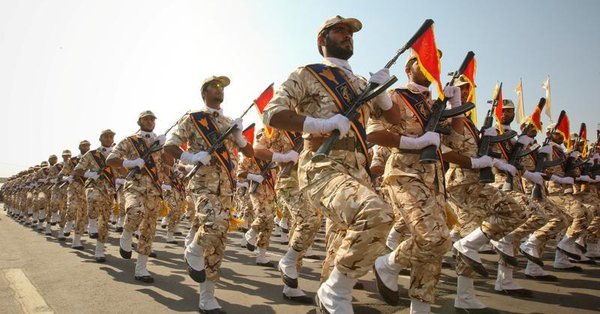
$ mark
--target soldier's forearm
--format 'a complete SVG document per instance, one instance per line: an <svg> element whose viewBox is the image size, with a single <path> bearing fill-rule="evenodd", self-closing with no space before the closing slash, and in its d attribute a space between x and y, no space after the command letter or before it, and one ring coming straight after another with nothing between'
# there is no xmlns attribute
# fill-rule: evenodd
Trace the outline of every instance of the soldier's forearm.
<svg viewBox="0 0 600 314"><path fill-rule="evenodd" d="M164 146L164 151L176 159L180 159L181 155L183 152L183 150L179 147L175 145L168 145Z"/></svg>
<svg viewBox="0 0 600 314"><path fill-rule="evenodd" d="M270 127L276 128L282 130L298 132L302 132L304 124L305 116L299 115L293 111L289 110L285 110L274 114L268 122Z"/></svg>
<svg viewBox="0 0 600 314"><path fill-rule="evenodd" d="M400 142L400 135L395 134L387 131L377 131L367 134L367 141L374 144L385 147L398 147Z"/></svg>

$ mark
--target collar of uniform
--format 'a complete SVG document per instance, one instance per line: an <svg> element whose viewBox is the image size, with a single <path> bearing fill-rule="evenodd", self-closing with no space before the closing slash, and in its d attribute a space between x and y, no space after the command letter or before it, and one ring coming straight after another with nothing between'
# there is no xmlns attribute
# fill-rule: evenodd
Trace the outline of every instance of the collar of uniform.
<svg viewBox="0 0 600 314"><path fill-rule="evenodd" d="M205 107L200 111L204 111L209 113L214 116L219 117L219 116L223 116L223 110L222 108L216 109L211 108L207 106L203 106Z"/></svg>
<svg viewBox="0 0 600 314"><path fill-rule="evenodd" d="M352 69L347 60L331 57L325 57L322 63L329 66L333 66L338 67L343 69L347 72L353 74Z"/></svg>
<svg viewBox="0 0 600 314"><path fill-rule="evenodd" d="M156 134L152 132L140 131L140 135L141 137L154 139L156 136Z"/></svg>
<svg viewBox="0 0 600 314"><path fill-rule="evenodd" d="M510 125L501 125L503 132L512 131L512 127L511 129Z"/></svg>
<svg viewBox="0 0 600 314"><path fill-rule="evenodd" d="M110 147L106 147L102 146L98 148L99 151L105 155L107 155L112 151L113 147L112 146Z"/></svg>
<svg viewBox="0 0 600 314"><path fill-rule="evenodd" d="M413 82L408 82L406 85L407 89L408 89L413 92L425 95L428 98L430 98L431 94L428 87L423 86L415 83Z"/></svg>

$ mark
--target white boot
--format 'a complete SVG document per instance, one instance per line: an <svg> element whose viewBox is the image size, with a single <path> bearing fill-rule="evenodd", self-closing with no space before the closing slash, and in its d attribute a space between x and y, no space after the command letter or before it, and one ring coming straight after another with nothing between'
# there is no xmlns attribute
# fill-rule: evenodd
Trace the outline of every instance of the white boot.
<svg viewBox="0 0 600 314"><path fill-rule="evenodd" d="M73 241L71 247L74 248L80 248L82 247L81 240L81 235L75 234L74 233Z"/></svg>
<svg viewBox="0 0 600 314"><path fill-rule="evenodd" d="M124 224L124 219L125 217L123 216L119 216L117 219L117 228L122 228Z"/></svg>
<svg viewBox="0 0 600 314"><path fill-rule="evenodd" d="M58 223L60 220L60 216L58 212L54 212L51 217L51 223L54 224Z"/></svg>
<svg viewBox="0 0 600 314"><path fill-rule="evenodd" d="M513 275L513 268L509 266L506 266L500 263L499 262L498 267L497 278L495 284L495 291L512 290L519 290L524 288L514 282Z"/></svg>
<svg viewBox="0 0 600 314"><path fill-rule="evenodd" d="M288 286L293 289L298 287L298 279L297 264L300 257L300 252L297 251L290 247L280 260L278 264L279 271L281 272L284 283Z"/></svg>
<svg viewBox="0 0 600 314"><path fill-rule="evenodd" d="M546 276L547 274L538 264L531 262L533 261L528 261L526 267L524 271L525 275L536 277Z"/></svg>
<svg viewBox="0 0 600 314"><path fill-rule="evenodd" d="M314 250L313 250L312 246L313 245L309 246L304 255L307 258L317 258L318 260L318 256Z"/></svg>
<svg viewBox="0 0 600 314"><path fill-rule="evenodd" d="M50 223L46 223L45 230L45 235L52 235L51 225Z"/></svg>
<svg viewBox="0 0 600 314"><path fill-rule="evenodd" d="M138 254L137 259L135 266L135 276L134 274L135 279L144 282L148 283L152 283L154 281L150 273L148 272L147 267L148 256L144 255Z"/></svg>
<svg viewBox="0 0 600 314"><path fill-rule="evenodd" d="M43 230L44 228L44 221L39 219L38 218L37 229L38 230Z"/></svg>
<svg viewBox="0 0 600 314"><path fill-rule="evenodd" d="M196 271L203 271L205 266L204 261L204 251L203 247L198 244L197 241L192 241L192 243L187 246L184 252L184 256L187 261L187 264Z"/></svg>
<svg viewBox="0 0 600 314"><path fill-rule="evenodd" d="M246 248L247 244L247 240L246 240L244 235L241 237L240 244L242 248Z"/></svg>
<svg viewBox="0 0 600 314"><path fill-rule="evenodd" d="M166 236L166 241L167 243L176 244L177 242L174 237L173 233L169 231L167 231Z"/></svg>
<svg viewBox="0 0 600 314"><path fill-rule="evenodd" d="M428 303L423 302L417 299L411 298L410 310L410 314L429 314L431 305Z"/></svg>
<svg viewBox="0 0 600 314"><path fill-rule="evenodd" d="M251 251L253 251L256 249L257 237L257 233L254 229L250 228L244 235L245 238L247 242L247 249Z"/></svg>
<svg viewBox="0 0 600 314"><path fill-rule="evenodd" d="M491 239L490 242L499 252L500 257L507 263L514 266L518 266L518 260L514 256L514 245L511 238L504 237L497 241Z"/></svg>
<svg viewBox="0 0 600 314"><path fill-rule="evenodd" d="M271 264L270 261L266 256L267 248L260 248L259 246L258 251L257 257L256 259L256 263L257 265L266 266L272 266L272 262Z"/></svg>
<svg viewBox="0 0 600 314"><path fill-rule="evenodd" d="M278 227L280 226L276 224L274 227L274 231L272 232L272 236L273 236L277 237L281 235L282 231L281 232L281 227Z"/></svg>
<svg viewBox="0 0 600 314"><path fill-rule="evenodd" d="M215 291L215 281L207 280L200 284L199 308L203 310L207 310L220 309L221 307L214 295Z"/></svg>
<svg viewBox="0 0 600 314"><path fill-rule="evenodd" d="M560 242L557 244L557 248L561 250L566 253L570 257L576 259L578 259L582 252L576 247L574 240L567 237L567 235L564 235Z"/></svg>
<svg viewBox="0 0 600 314"><path fill-rule="evenodd" d="M190 245L193 241L195 237L197 230L192 227L190 227L189 231L188 229L188 233L186 236L185 241L185 245L186 247Z"/></svg>
<svg viewBox="0 0 600 314"><path fill-rule="evenodd" d="M477 262L482 263L478 253L480 247L489 241L488 239L480 228L476 228L476 229L466 236L460 240L454 243L453 246L458 252L464 255Z"/></svg>
<svg viewBox="0 0 600 314"><path fill-rule="evenodd" d="M162 218L161 223L161 228L163 228L163 229L167 227L168 223L169 222L167 217L166 216Z"/></svg>
<svg viewBox="0 0 600 314"><path fill-rule="evenodd" d="M288 233L289 231L289 227L287 221L287 219L281 219L278 224L281 228L283 233Z"/></svg>
<svg viewBox="0 0 600 314"><path fill-rule="evenodd" d="M555 254L555 258L553 267L556 269L569 269L575 267L575 265L570 262L567 255L562 251L558 249L557 249Z"/></svg>
<svg viewBox="0 0 600 314"><path fill-rule="evenodd" d="M133 236L132 232L131 232L127 230L123 230L123 231L120 238L120 246L124 251L131 252L132 250L132 236Z"/></svg>
<svg viewBox="0 0 600 314"><path fill-rule="evenodd" d="M280 236L279 241L282 244L288 244L289 242L289 234L285 232L282 231Z"/></svg>
<svg viewBox="0 0 600 314"><path fill-rule="evenodd" d="M97 241L95 251L95 260L100 263L105 262L105 255L104 251L105 247L104 243Z"/></svg>
<svg viewBox="0 0 600 314"><path fill-rule="evenodd" d="M306 294L301 289L297 288L292 288L286 285L284 285L283 292L284 295L288 297L297 297L306 296Z"/></svg>
<svg viewBox="0 0 600 314"><path fill-rule="evenodd" d="M391 290L397 292L398 290L398 277L402 267L395 262L395 252L394 252L378 257L375 261L375 271L377 272L377 276L386 287Z"/></svg>
<svg viewBox="0 0 600 314"><path fill-rule="evenodd" d="M322 307L332 314L349 314L353 313L352 302L352 293L353 287L357 280L349 277L342 273L335 266L328 278L320 287L317 291L317 296L320 303L316 305Z"/></svg>
<svg viewBox="0 0 600 314"><path fill-rule="evenodd" d="M477 299L474 288L473 284L474 280L471 278L463 276L458 276L457 281L457 295L455 299L454 306L455 308L464 309L483 309L487 307Z"/></svg>
<svg viewBox="0 0 600 314"><path fill-rule="evenodd" d="M386 241L386 246L392 250L395 250L398 246L400 242L399 241L402 235L398 232L392 227L389 233L388 234Z"/></svg>
<svg viewBox="0 0 600 314"><path fill-rule="evenodd" d="M98 232L98 223L97 219L89 219L88 226L88 233L89 235L96 234L97 236Z"/></svg>
<svg viewBox="0 0 600 314"><path fill-rule="evenodd" d="M68 221L65 225L65 227L63 231L63 234L67 235L71 233L73 229L74 225L74 221Z"/></svg>
<svg viewBox="0 0 600 314"><path fill-rule="evenodd" d="M45 217L46 213L45 214L45 209L40 209L38 212L38 217L37 215L38 222L41 221L41 222L45 221Z"/></svg>
<svg viewBox="0 0 600 314"><path fill-rule="evenodd" d="M599 258L600 256L600 241L596 241L596 243L588 242L587 244L587 248L586 257L591 258Z"/></svg>
<svg viewBox="0 0 600 314"><path fill-rule="evenodd" d="M531 234L526 241L521 244L519 248L522 253L526 256L528 255L535 258L540 259L540 257L538 253L538 247L540 243L540 241L532 234Z"/></svg>

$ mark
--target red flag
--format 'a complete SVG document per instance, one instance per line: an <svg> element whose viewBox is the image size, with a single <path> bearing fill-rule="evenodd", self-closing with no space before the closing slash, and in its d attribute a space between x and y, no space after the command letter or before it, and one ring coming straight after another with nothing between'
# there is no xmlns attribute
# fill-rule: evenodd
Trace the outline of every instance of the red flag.
<svg viewBox="0 0 600 314"><path fill-rule="evenodd" d="M256 106L260 116L261 116L261 118L265 108L272 98L274 94L274 89L273 87L274 83L271 83L261 94L258 98L253 101ZM271 136L273 131L272 131L271 127L265 126L265 134L268 138L269 137Z"/></svg>
<svg viewBox="0 0 600 314"><path fill-rule="evenodd" d="M444 99L444 95L440 80L441 66L440 60L433 30L433 22L415 41L411 46L413 52L417 58L419 67L421 71L430 82L435 82L438 92L439 98L443 100Z"/></svg>
<svg viewBox="0 0 600 314"><path fill-rule="evenodd" d="M541 114L544 107L546 103L546 99L542 97L539 102L531 116L527 119L526 123L532 124L536 129L539 133L542 129L541 118Z"/></svg>
<svg viewBox="0 0 600 314"><path fill-rule="evenodd" d="M494 101L496 104L495 112L494 112L498 125L501 125L501 121L503 108L503 102L502 87L502 83L500 83L500 84L496 86L495 91Z"/></svg>
<svg viewBox="0 0 600 314"><path fill-rule="evenodd" d="M259 113L262 115L263 111L266 106L270 101L274 95L274 91L273 87L274 83L271 83L261 94L258 98L254 100L254 104L255 104L257 108Z"/></svg>
<svg viewBox="0 0 600 314"><path fill-rule="evenodd" d="M184 144L183 142L180 146L180 147L185 153L188 149L188 146L186 141Z"/></svg>
<svg viewBox="0 0 600 314"><path fill-rule="evenodd" d="M246 139L250 145L253 145L254 141L255 133L255 123L252 123L251 125L246 128L243 132L243 134Z"/></svg>
<svg viewBox="0 0 600 314"><path fill-rule="evenodd" d="M561 113L557 122L556 128L556 132L560 133L563 137L564 139L565 147L569 148L571 147L570 138L569 124L569 119L564 109Z"/></svg>
<svg viewBox="0 0 600 314"><path fill-rule="evenodd" d="M474 57L469 61L466 67L462 74L468 79L471 87L467 98L467 102L471 102L471 103L475 104L476 99L475 92L476 86L475 82L476 70L476 61ZM466 113L466 116L477 126L477 112L475 106L473 109Z"/></svg>

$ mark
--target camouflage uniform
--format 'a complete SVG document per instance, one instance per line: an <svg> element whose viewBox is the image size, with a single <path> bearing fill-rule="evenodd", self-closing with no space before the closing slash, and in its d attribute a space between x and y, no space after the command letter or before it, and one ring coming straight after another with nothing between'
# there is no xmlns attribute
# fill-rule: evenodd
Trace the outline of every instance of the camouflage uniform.
<svg viewBox="0 0 600 314"><path fill-rule="evenodd" d="M84 154L74 170L86 172L84 171L96 172L99 176L97 180L88 179L90 182L88 187L84 186L87 203L87 210L89 219L98 219L98 242L105 243L108 241L108 235L109 221L114 203L115 188L114 187L114 176L112 170L109 166L106 171L110 173L109 177L105 177L99 164L97 163L93 154L99 153L106 157L109 152L107 148L101 147L95 150L91 150Z"/></svg>
<svg viewBox="0 0 600 314"><path fill-rule="evenodd" d="M126 181L123 188L123 192L126 214L124 226L124 230L132 233L139 229L140 234L136 249L139 255L148 256L152 251L152 244L154 239L156 227L156 223L162 200L162 193L159 182L162 182L162 151L158 151L150 154L156 165L155 170L158 176L158 181L154 182L153 178L143 169L136 174L132 179ZM142 132L138 131L137 133L124 139L117 144L106 159L119 158L133 160L140 157L132 141L142 138L147 147L151 146L156 139L142 136Z"/></svg>
<svg viewBox="0 0 600 314"><path fill-rule="evenodd" d="M456 205L459 225L459 232L462 238L480 226L487 238L494 240L499 240L515 229L525 221L526 216L523 208L512 198L504 192L490 185L479 183L479 170L462 168L455 164L451 164L446 174L447 189L449 200ZM465 128L463 136L452 129L448 139L448 147L464 156L471 157L476 157L477 151L477 139ZM462 259L458 259L456 270L458 275L473 278L475 273Z"/></svg>
<svg viewBox="0 0 600 314"><path fill-rule="evenodd" d="M335 233L339 235L345 234L338 248L328 251L335 256L335 267L349 278L358 278L367 273L377 257L385 251L384 239L391 226L393 215L389 205L382 200L373 189L366 168L368 164L367 157L357 147L356 135L350 131L346 137L336 145L325 160L312 163L311 158L324 137L307 133L303 134L304 148L300 155L298 165L298 180L301 191L312 204L313 208L322 207L326 216L340 228ZM335 102L322 84L304 67L300 67L292 73L280 87L263 113L263 120L266 125L270 125L270 120L276 113L286 110L294 111L298 114L318 118L328 118L339 112ZM365 80L349 72L345 72L351 85L354 90L363 90L366 84ZM375 115L373 108L378 106L372 102L360 108L361 120L366 124L368 117ZM326 60L326 65L335 67L335 65Z"/></svg>
<svg viewBox="0 0 600 314"><path fill-rule="evenodd" d="M163 196L168 205L170 210L166 217L168 221L167 232L174 233L183 213L187 207L185 189L179 178L174 178L179 174L171 174L171 175L166 182L171 186L171 190L163 190Z"/></svg>
<svg viewBox="0 0 600 314"><path fill-rule="evenodd" d="M425 164L420 162L420 151L412 151L404 150L394 147L387 161L382 183L382 189L388 197L396 216L402 217L411 235L402 241L392 252L397 265L411 270L411 281L408 293L410 297L428 303L435 303L435 287L440 277L442 257L448 250L451 243L444 208L444 194L443 171L440 163ZM370 122L367 133L384 130L396 134L416 137L424 133L417 117L409 108L410 105L404 102L401 93L409 93L422 96L428 107L432 104L429 95L422 94L409 84L406 88L401 90L397 89L390 92L392 102L400 108L402 124L394 125L376 120ZM399 222L398 227L402 228Z"/></svg>
<svg viewBox="0 0 600 314"><path fill-rule="evenodd" d="M213 154L210 164L205 166L201 165L198 170L188 183L186 188L194 203L195 219L192 225L192 229L197 229L193 240L204 249L205 270L208 280L217 281L220 275L219 273L224 254L228 231L230 210L233 206L233 186L227 171ZM187 142L190 152L208 151L208 146L197 130L191 115L187 115L178 125L165 145L174 145L179 146ZM214 118L220 130L225 130L233 124L233 120L225 116L219 115ZM232 155L234 143L230 136L224 143L230 155ZM208 109L204 109L207 113L211 114Z"/></svg>
<svg viewBox="0 0 600 314"><path fill-rule="evenodd" d="M80 177L75 177L72 182L69 183L67 190L67 223L74 221L75 223L74 233L80 236L83 234L87 216L87 207L85 195L85 190L83 186L84 182ZM72 158L69 167L65 166L63 170L67 169L71 177L73 176L73 170L81 158L83 156L79 155L76 159Z"/></svg>
<svg viewBox="0 0 600 314"><path fill-rule="evenodd" d="M64 176L63 172L64 164L66 163L60 162L55 165L58 171L54 179L53 184L54 183L51 190L50 205L53 213L59 213L59 225L62 229L66 222L66 195L67 185L61 187L63 181L62 178Z"/></svg>

